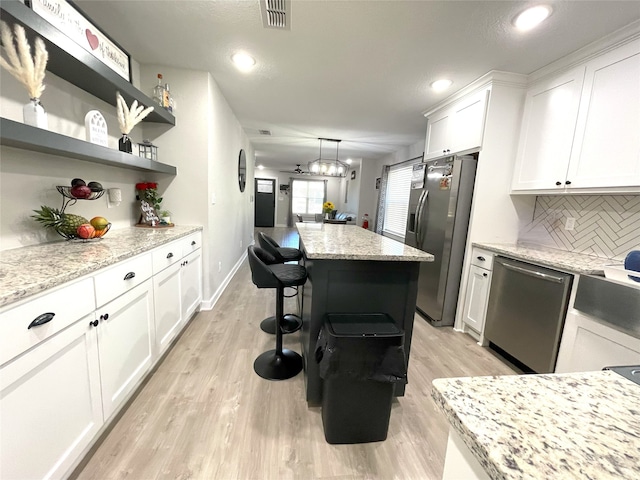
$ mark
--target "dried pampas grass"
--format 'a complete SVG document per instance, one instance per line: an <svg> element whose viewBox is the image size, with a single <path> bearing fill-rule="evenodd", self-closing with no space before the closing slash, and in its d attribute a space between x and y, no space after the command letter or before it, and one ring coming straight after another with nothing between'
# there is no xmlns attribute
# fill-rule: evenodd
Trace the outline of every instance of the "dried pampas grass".
<svg viewBox="0 0 640 480"><path fill-rule="evenodd" d="M136 99L132 104L130 109L119 92L117 92L117 115L121 133L125 134L129 134L133 127L145 118L150 113L154 110L154 107L145 108L141 105L139 106Z"/></svg>
<svg viewBox="0 0 640 480"><path fill-rule="evenodd" d="M45 88L43 82L45 75L46 66L48 61L48 54L43 41L39 36L35 40L35 54L33 59L31 55L31 48L27 40L24 28L16 23L13 34L11 29L6 22L0 20L0 37L8 58L8 62L4 57L0 56L0 65L6 69L21 83L25 86L29 94L30 98L40 98Z"/></svg>

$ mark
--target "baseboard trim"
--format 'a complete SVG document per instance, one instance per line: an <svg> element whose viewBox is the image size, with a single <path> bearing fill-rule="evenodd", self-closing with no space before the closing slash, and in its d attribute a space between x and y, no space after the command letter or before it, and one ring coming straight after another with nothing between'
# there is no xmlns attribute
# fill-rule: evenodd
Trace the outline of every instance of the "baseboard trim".
<svg viewBox="0 0 640 480"><path fill-rule="evenodd" d="M219 287L214 293L211 298L207 300L203 300L200 306L200 310L205 311L212 310L215 305L222 295L226 288L229 284L231 280L247 258L247 254L246 249L242 255Z"/></svg>

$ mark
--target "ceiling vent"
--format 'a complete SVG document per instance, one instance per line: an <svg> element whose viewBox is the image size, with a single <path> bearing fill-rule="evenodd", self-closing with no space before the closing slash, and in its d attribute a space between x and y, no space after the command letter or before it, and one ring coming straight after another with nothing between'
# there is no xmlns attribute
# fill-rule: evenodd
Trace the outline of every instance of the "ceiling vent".
<svg viewBox="0 0 640 480"><path fill-rule="evenodd" d="M258 133L261 135L267 136L271 136L272 134L270 130L258 130Z"/></svg>
<svg viewBox="0 0 640 480"><path fill-rule="evenodd" d="M290 30L290 0L260 0L260 5L263 23L264 28L272 28Z"/></svg>

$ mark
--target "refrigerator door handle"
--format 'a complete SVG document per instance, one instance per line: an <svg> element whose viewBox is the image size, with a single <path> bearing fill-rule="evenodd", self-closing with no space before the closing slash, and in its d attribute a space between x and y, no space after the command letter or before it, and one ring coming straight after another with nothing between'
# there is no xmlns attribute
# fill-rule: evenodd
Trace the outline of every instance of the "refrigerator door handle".
<svg viewBox="0 0 640 480"><path fill-rule="evenodd" d="M416 236L418 248L421 248L424 239L422 235L423 231L423 220L424 208L428 198L428 190L425 189L421 194L416 210Z"/></svg>

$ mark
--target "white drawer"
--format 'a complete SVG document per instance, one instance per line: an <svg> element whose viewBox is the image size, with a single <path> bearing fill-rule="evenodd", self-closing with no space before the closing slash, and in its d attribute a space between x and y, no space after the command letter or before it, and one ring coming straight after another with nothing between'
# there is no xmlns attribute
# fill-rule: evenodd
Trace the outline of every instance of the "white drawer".
<svg viewBox="0 0 640 480"><path fill-rule="evenodd" d="M82 317L92 312L95 308L94 286L91 277L72 283L68 284L38 296L16 307L7 309L0 314L0 365L1 365L67 327ZM30 326L38 317L42 322L49 318L49 322Z"/></svg>
<svg viewBox="0 0 640 480"><path fill-rule="evenodd" d="M119 263L95 275L96 306L99 307L145 281L152 276L152 262L150 253L146 253Z"/></svg>
<svg viewBox="0 0 640 480"><path fill-rule="evenodd" d="M190 235L182 239L182 256L185 257L191 253L201 248L202 246L202 233L198 232Z"/></svg>
<svg viewBox="0 0 640 480"><path fill-rule="evenodd" d="M474 247L472 250L472 259L471 264L484 268L488 270L492 270L493 259L495 254L492 252L482 249Z"/></svg>
<svg viewBox="0 0 640 480"><path fill-rule="evenodd" d="M171 242L155 249L151 252L153 260L153 274L156 274L173 264L180 261L182 257L182 251L183 245L180 239Z"/></svg>

